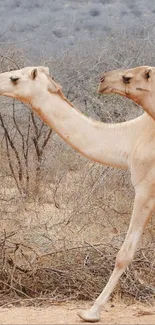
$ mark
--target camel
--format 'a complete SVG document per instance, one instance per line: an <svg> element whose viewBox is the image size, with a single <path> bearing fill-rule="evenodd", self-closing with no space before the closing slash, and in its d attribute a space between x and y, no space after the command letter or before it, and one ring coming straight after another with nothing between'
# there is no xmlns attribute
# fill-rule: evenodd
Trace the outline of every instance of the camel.
<svg viewBox="0 0 155 325"><path fill-rule="evenodd" d="M155 67L145 66L142 66L131 69L123 70L114 70L103 74L101 78L99 87L98 91L102 94L102 93L106 94L111 93L116 93L131 99L139 105L142 106L145 111L155 120L155 109L154 104L155 96L154 92L155 74Z"/></svg>
<svg viewBox="0 0 155 325"><path fill-rule="evenodd" d="M84 321L93 322L99 321L102 306L104 306L122 274L133 258L136 249L142 235L145 227L152 213L155 209L155 144L155 122L150 115L153 115L153 97L154 93L153 89L155 68L143 67L126 71L115 71L107 73L102 76L99 87L99 93L106 93L115 92L131 98L143 106L146 112L137 118L126 122L114 124L108 124L93 120L83 114L70 103L61 90L61 86L52 79L49 74L49 69L44 67L28 67L20 70L2 73L0 75L0 95L15 98L31 106L32 110L46 123L52 128L70 145L76 150L88 158L101 164L130 170L131 174L131 180L135 190L135 199L130 223L125 240L120 250L117 255L114 269L107 284L90 309L86 310L79 310L78 314Z"/></svg>

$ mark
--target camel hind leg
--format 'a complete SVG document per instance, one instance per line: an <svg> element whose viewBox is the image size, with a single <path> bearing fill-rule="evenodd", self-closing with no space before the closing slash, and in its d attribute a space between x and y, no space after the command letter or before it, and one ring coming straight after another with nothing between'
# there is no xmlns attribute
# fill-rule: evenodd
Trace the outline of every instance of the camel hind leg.
<svg viewBox="0 0 155 325"><path fill-rule="evenodd" d="M143 231L155 207L155 202L154 195L152 195L152 191L148 191L146 194L146 187L142 186L140 190L139 186L136 192L134 204L133 211L128 231L124 242L116 258L115 267L109 280L107 284L102 292L96 300L91 308L87 310L82 310L78 311L78 316L85 321L92 322L96 322L100 320L100 313L102 306L104 306L108 299L110 295L113 291L120 277L127 267L132 260L138 244L143 233Z"/></svg>

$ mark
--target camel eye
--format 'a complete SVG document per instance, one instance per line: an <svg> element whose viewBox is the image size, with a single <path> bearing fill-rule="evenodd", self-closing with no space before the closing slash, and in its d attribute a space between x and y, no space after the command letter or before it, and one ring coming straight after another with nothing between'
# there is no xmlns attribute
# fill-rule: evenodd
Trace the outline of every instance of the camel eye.
<svg viewBox="0 0 155 325"><path fill-rule="evenodd" d="M122 79L123 77L123 81L125 84L129 84L130 83L131 77L123 76Z"/></svg>
<svg viewBox="0 0 155 325"><path fill-rule="evenodd" d="M11 80L13 84L16 84L19 79L19 77L10 77L10 81Z"/></svg>

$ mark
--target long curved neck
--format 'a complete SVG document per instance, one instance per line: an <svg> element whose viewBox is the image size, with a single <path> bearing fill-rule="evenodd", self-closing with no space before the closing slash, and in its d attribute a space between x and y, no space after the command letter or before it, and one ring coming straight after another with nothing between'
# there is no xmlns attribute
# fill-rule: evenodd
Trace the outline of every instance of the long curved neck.
<svg viewBox="0 0 155 325"><path fill-rule="evenodd" d="M141 133L146 122L144 116L145 114L134 120L127 122L115 124L108 124L95 121L87 117L76 109L59 95L48 92L39 98L34 98L31 104L33 109L39 117L43 120L70 145L76 150L85 156L99 163L111 166L124 168L128 168L128 159Z"/></svg>

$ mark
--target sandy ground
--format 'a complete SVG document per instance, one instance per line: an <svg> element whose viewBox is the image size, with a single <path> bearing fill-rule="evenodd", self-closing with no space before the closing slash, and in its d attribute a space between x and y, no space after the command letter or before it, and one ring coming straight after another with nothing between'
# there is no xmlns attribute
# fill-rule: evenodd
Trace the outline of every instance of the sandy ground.
<svg viewBox="0 0 155 325"><path fill-rule="evenodd" d="M0 308L0 324L78 324L82 324L82 321L78 317L76 313L78 308L85 307L89 307L85 302L83 306L81 303L67 303L69 304L54 305L50 307L39 308L29 307L22 307ZM128 306L122 303L113 304L107 304L105 310L103 310L100 324L155 324L155 306L147 306L139 304L135 304Z"/></svg>

